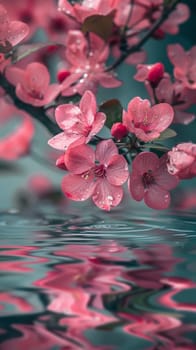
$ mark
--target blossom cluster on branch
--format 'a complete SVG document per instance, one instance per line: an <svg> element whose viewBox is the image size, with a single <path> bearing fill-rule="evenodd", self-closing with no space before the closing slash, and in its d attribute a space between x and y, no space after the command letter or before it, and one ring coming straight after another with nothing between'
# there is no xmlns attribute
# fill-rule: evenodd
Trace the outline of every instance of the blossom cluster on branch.
<svg viewBox="0 0 196 350"><path fill-rule="evenodd" d="M195 115L188 110L196 101L196 45L186 51L179 43L169 44L166 51L173 70L173 75L166 72L163 62L146 63L147 55L142 46L150 39L163 40L166 34L174 35L179 32L179 25L189 19L190 13L187 5L178 0L83 0L79 1L55 0L34 1L20 0L15 3L10 0L0 1L0 102L1 110L0 123L3 124L19 116L21 124L11 134L0 139L0 159L12 161L30 153L35 130L33 119L40 121L52 134L48 142L51 147L59 151L55 165L66 173L62 181L62 191L69 198L76 201L83 201L89 198L101 209L109 210L121 203L126 187L133 200L139 201L143 200L147 206L156 209L166 209L170 204L170 190L174 189L182 179L189 179L196 176L196 144L189 141L178 144L170 149L165 144L165 140L174 137L177 133L171 128L176 122L185 126L194 121ZM149 97L145 100L138 96L131 98L126 108L122 106L119 100L113 98L98 105L97 94L99 86L111 89L121 86L123 82L118 75L116 68L123 63L136 65L136 73L132 78L144 84ZM45 42L35 42L37 29L42 30L46 38ZM108 65L108 58L113 62Z"/></svg>

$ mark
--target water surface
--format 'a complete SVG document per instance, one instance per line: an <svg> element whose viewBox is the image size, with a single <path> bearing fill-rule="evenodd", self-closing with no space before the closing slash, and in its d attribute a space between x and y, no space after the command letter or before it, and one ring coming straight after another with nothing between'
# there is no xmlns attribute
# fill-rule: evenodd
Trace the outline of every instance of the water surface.
<svg viewBox="0 0 196 350"><path fill-rule="evenodd" d="M196 219L194 213L182 212L151 212L117 209L110 213L104 213L88 205L83 207L72 206L62 210L55 210L47 205L43 210L23 211L12 210L0 213L0 271L1 275L0 292L0 350L75 350L79 349L90 350L98 349L109 350L178 350L195 349L196 341L196 299L195 295L196 285L196 239Z"/></svg>

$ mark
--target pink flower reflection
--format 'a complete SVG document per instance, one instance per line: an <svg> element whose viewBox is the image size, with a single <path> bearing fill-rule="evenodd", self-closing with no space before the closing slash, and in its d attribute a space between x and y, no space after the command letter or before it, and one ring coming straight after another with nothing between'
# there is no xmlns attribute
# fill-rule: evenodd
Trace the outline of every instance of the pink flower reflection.
<svg viewBox="0 0 196 350"><path fill-rule="evenodd" d="M173 253L171 247L165 244L154 244L145 249L139 249L137 248L133 250L133 252L141 266L137 269L131 269L123 272L123 277L128 280L134 284L143 288L152 289L160 289L163 285L162 278L166 272L170 272L175 265L175 264L181 260L173 257Z"/></svg>
<svg viewBox="0 0 196 350"><path fill-rule="evenodd" d="M166 292L158 298L159 303L164 306L173 310L183 311L196 312L196 304L184 302L178 302L172 299L177 295L177 294L187 289L191 289L196 288L196 283L193 282L189 280L181 278L170 277L166 278L163 278L161 282L170 286L171 286L171 290L167 291L167 294Z"/></svg>
<svg viewBox="0 0 196 350"><path fill-rule="evenodd" d="M74 345L69 341L57 335L53 332L49 331L39 324L33 325L15 325L11 326L22 334L21 335L12 339L5 341L1 346L1 350L30 350L53 350L55 346L60 346L61 350L78 350L81 348Z"/></svg>
<svg viewBox="0 0 196 350"><path fill-rule="evenodd" d="M23 298L19 296L17 296L7 292L0 292L0 314L2 315L0 316L9 314L11 312L6 311L6 305L13 305L11 306L23 313L30 313L34 310L32 305L27 301Z"/></svg>

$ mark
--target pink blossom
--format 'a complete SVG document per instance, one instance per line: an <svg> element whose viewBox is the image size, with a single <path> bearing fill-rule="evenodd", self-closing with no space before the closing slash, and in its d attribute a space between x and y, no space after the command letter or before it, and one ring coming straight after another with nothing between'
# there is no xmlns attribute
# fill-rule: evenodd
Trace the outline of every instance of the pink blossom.
<svg viewBox="0 0 196 350"><path fill-rule="evenodd" d="M88 143L94 135L96 135L102 128L105 122L106 118L105 114L101 112L97 112L97 107L96 100L94 94L90 91L86 91L80 101L79 106L68 104L61 105L56 108L55 115L57 123L63 131L62 133L58 134L48 141L49 145L56 149L63 150L67 149L70 145L75 146L73 145L79 144Z"/></svg>
<svg viewBox="0 0 196 350"><path fill-rule="evenodd" d="M150 152L143 152L138 155L134 158L132 165L132 171L130 175L129 184L129 189L132 196L136 201L141 201L143 198L146 205L154 209L159 209L157 210L165 209L169 206L170 202L170 195L169 191L177 186L178 180L176 176L169 174L167 168L165 155L160 158L154 153Z"/></svg>
<svg viewBox="0 0 196 350"><path fill-rule="evenodd" d="M117 80L113 75L112 72L106 72L105 63L109 55L109 48L107 44L99 37L93 33L89 33L89 40L87 40L82 32L78 30L70 30L67 35L66 44L66 51L65 53L66 59L69 65L68 69L71 74L65 80L62 84L63 89L62 91L62 95L67 96L73 95L77 93L81 95L87 90L92 90L95 94L99 85L99 84L106 88L112 88L117 87L121 85L121 81Z"/></svg>
<svg viewBox="0 0 196 350"><path fill-rule="evenodd" d="M30 104L34 106L43 106L50 103L54 99L60 94L61 86L57 84L53 84L49 85L50 81L50 75L48 70L45 65L37 62L34 62L27 65L26 69L22 69L17 67L11 67L7 68L6 72L6 76L9 81L16 87L16 95L24 102Z"/></svg>
<svg viewBox="0 0 196 350"><path fill-rule="evenodd" d="M137 65L137 72L134 77L137 81L142 81L148 80L153 86L157 86L161 79L163 78L164 74L164 66L162 63L158 62L157 63L150 65L145 65L141 64Z"/></svg>
<svg viewBox="0 0 196 350"><path fill-rule="evenodd" d="M131 132L135 134L139 139L145 142L151 141L159 137L161 132L165 130L172 122L174 114L173 109L169 104L163 103L157 104L151 107L149 100L145 99L144 100L139 97L135 97L129 102L128 107L128 111L123 111L123 123L127 128Z"/></svg>
<svg viewBox="0 0 196 350"><path fill-rule="evenodd" d="M100 208L105 210L109 210L113 207L118 205L122 201L123 193L122 184L127 180L128 174L128 166L123 156L118 154L118 151L116 146L112 140L106 140L99 143L95 152L90 146L84 145L72 148L69 148L65 155L65 162L67 169L72 172L65 176L62 183L62 189L66 196L71 199L77 201L83 201L91 197L94 203Z"/></svg>
<svg viewBox="0 0 196 350"><path fill-rule="evenodd" d="M172 150L168 152L168 163L167 165L169 173L172 174L176 175L181 179L186 179L191 178L196 176L196 144L194 144L190 142L186 143L183 143L179 144L173 148L172 149Z"/></svg>
<svg viewBox="0 0 196 350"><path fill-rule="evenodd" d="M168 33L174 35L178 33L179 31L179 25L183 23L189 18L190 14L189 8L187 5L183 4L177 4L177 5L174 10L170 13L168 17L159 28L162 32L163 33ZM149 23L149 27L150 26L160 17L163 10L163 0L137 0L137 3L143 4L143 5L146 9L146 14L145 12L144 16Z"/></svg>
<svg viewBox="0 0 196 350"><path fill-rule="evenodd" d="M193 121L195 118L195 114L184 111L187 109L193 104L195 103L196 95L196 90L186 88L182 82L175 81L174 84L169 76L165 76L160 82L156 88L155 91L157 99L161 102L169 103L173 107L174 111L174 116L173 123L180 123L186 125Z"/></svg>
<svg viewBox="0 0 196 350"><path fill-rule="evenodd" d="M196 45L192 47L189 51L186 52L180 44L176 44L172 45L168 45L168 56L170 60L174 66L174 74L175 78L184 83L184 85L190 89L196 89Z"/></svg>
<svg viewBox="0 0 196 350"><path fill-rule="evenodd" d="M12 47L16 45L20 42L27 36L29 31L28 27L29 26L24 23L20 21L11 21L8 17L8 15L6 10L0 3L0 46L1 44L5 48L6 52L11 50Z"/></svg>
<svg viewBox="0 0 196 350"><path fill-rule="evenodd" d="M30 147L34 134L34 126L31 119L28 114L22 111L17 110L14 105L7 104L2 98L0 102L1 104L0 125L4 124L15 116L19 116L21 123L18 127L9 134L0 139L0 159L7 160L14 160L19 158L25 155L29 152Z"/></svg>
<svg viewBox="0 0 196 350"><path fill-rule="evenodd" d="M128 132L128 131L125 125L119 122L112 124L111 133L111 135L119 141L124 137L127 136Z"/></svg>

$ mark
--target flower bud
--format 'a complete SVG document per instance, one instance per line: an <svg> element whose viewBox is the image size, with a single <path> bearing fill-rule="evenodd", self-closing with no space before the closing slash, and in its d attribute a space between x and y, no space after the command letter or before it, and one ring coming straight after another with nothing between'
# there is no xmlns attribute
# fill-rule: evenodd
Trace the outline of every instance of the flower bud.
<svg viewBox="0 0 196 350"><path fill-rule="evenodd" d="M160 81L163 77L164 73L164 65L162 63L158 62L158 63L153 64L150 70L149 70L147 78L150 83L155 86L157 86Z"/></svg>
<svg viewBox="0 0 196 350"><path fill-rule="evenodd" d="M124 137L127 136L128 132L127 127L123 124L120 122L116 122L118 123L114 123L111 129L111 135L116 139L119 141Z"/></svg>
<svg viewBox="0 0 196 350"><path fill-rule="evenodd" d="M58 83L62 83L70 74L70 72L65 70L61 70L57 72L57 80L60 82Z"/></svg>

